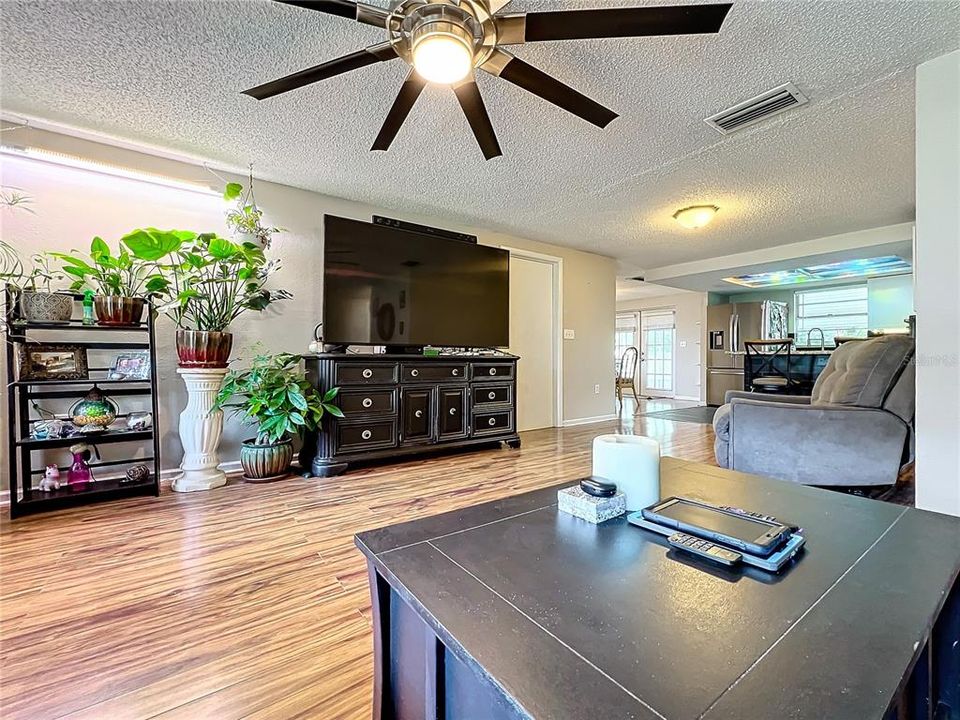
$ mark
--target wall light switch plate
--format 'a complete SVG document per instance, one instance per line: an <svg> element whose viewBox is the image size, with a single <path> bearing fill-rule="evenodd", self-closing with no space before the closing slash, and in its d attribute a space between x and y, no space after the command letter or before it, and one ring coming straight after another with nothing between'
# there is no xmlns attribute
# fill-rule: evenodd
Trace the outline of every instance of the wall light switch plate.
<svg viewBox="0 0 960 720"><path fill-rule="evenodd" d="M686 348L687 346L687 341L685 340L681 340L679 344L680 348Z"/></svg>
<svg viewBox="0 0 960 720"><path fill-rule="evenodd" d="M563 338L566 340L574 340L576 336L575 335L575 331L572 329L564 329L563 334Z"/></svg>
<svg viewBox="0 0 960 720"><path fill-rule="evenodd" d="M600 392L600 385L598 384L597 383L594 387L594 394L599 394Z"/></svg>

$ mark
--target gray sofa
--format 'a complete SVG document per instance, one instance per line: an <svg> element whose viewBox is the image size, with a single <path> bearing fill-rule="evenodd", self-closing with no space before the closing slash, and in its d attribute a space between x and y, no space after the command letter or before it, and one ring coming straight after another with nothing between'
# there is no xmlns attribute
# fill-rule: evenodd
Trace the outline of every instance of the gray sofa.
<svg viewBox="0 0 960 720"><path fill-rule="evenodd" d="M890 335L863 341L848 341L836 349L809 396L766 395L734 391L726 393L726 404L719 408L714 419L716 461L722 467L804 484L823 486L879 486L895 484L901 470L913 461L915 392L915 345L913 337Z"/></svg>

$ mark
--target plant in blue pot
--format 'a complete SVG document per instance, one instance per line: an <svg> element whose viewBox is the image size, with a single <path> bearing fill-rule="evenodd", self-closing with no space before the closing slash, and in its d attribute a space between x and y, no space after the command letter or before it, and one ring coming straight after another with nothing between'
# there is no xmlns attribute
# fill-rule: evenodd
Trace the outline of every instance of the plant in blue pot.
<svg viewBox="0 0 960 720"><path fill-rule="evenodd" d="M247 482L270 482L289 476L293 455L293 438L305 430L317 430L326 414L341 418L344 414L334 403L340 388L332 388L322 393L305 379L299 356L283 353L274 355L264 354L257 355L250 367L242 370L231 370L227 375L213 409L228 410L244 422L257 427L257 436L243 441L240 459Z"/></svg>

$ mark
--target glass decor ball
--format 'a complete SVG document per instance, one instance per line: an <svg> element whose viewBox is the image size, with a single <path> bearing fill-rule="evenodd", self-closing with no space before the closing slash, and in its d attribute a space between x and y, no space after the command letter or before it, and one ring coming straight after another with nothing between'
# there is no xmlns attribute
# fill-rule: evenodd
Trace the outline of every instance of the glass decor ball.
<svg viewBox="0 0 960 720"><path fill-rule="evenodd" d="M75 425L83 427L94 426L92 427L106 428L114 422L119 408L112 400L105 396L95 384L92 389L70 409L70 414Z"/></svg>

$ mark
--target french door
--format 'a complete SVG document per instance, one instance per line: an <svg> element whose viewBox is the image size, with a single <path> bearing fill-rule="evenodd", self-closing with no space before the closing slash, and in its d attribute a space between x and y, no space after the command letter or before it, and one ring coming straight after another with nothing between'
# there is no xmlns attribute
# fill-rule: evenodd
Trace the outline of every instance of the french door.
<svg viewBox="0 0 960 720"><path fill-rule="evenodd" d="M656 397L673 397L675 393L675 343L676 339L675 320L676 312L672 310L656 310L641 312L641 394Z"/></svg>

